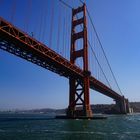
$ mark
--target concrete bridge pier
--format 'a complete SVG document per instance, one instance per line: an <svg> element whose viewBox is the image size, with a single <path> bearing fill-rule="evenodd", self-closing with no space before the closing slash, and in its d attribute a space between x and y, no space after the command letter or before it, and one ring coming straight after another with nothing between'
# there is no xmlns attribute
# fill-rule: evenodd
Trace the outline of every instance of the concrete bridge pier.
<svg viewBox="0 0 140 140"><path fill-rule="evenodd" d="M126 112L129 113L130 113L130 105L128 99L125 99L126 107Z"/></svg>
<svg viewBox="0 0 140 140"><path fill-rule="evenodd" d="M116 100L116 109L119 115L120 114L125 114L129 113L129 103L128 99L125 99L123 95L121 100Z"/></svg>

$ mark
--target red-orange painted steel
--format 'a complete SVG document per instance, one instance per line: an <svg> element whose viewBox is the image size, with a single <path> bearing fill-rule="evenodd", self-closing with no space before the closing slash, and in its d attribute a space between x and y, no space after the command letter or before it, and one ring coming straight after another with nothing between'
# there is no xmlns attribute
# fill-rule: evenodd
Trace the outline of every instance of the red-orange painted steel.
<svg viewBox="0 0 140 140"><path fill-rule="evenodd" d="M82 62L83 60L83 67L82 71L84 72L83 74L83 78L81 79L74 78L70 78L69 85L70 85L69 98L69 104L67 112L68 117L77 117L81 116L92 117L92 113L89 101L89 95L90 81L89 83L90 73L88 67L88 52L87 35L87 31L86 12L86 8L85 4L81 7L76 8L78 9L73 9L72 12L72 17L71 42L70 63L71 62L72 64L76 64L76 60L79 56L81 59ZM78 39L82 39L83 41L83 48L79 50L77 50L76 42ZM83 24L83 30L80 32L76 32L76 26L80 25ZM76 15L79 13L83 13L83 17L80 19L76 19Z"/></svg>
<svg viewBox="0 0 140 140"><path fill-rule="evenodd" d="M35 61L34 57L35 57L43 62L44 59L44 65L42 64L39 66L41 66L54 72L66 77L74 77L83 78L83 71L78 67L74 65L64 58L46 46L40 42L28 35L8 22L1 17L0 18L0 49L2 49L20 57L22 57L30 62L33 57L34 61L32 62L38 65L40 65ZM122 96L117 93L101 82L94 78L95 77L90 76L90 88L94 89L104 94L105 95L110 97L114 99L118 99L118 100L122 98ZM17 55L18 51L25 52L22 54L18 53ZM17 51L17 52L14 51L18 50ZM28 54L29 52L30 56ZM34 54L33 55L33 56L30 55ZM12 43L12 47L11 45Z"/></svg>
<svg viewBox="0 0 140 140"><path fill-rule="evenodd" d="M66 77L70 79L70 78L83 79L85 74L85 71L84 71L57 53L49 48L45 45L35 39L19 29L10 23L5 20L1 17L0 18L0 49L4 50L15 55L33 63L47 69L60 75ZM90 88L95 90L103 94L116 100L120 100L124 99L124 97L120 95L101 82L96 79L92 76L89 77ZM82 86L84 84L79 81L77 81L77 84ZM75 98L75 96L72 97Z"/></svg>

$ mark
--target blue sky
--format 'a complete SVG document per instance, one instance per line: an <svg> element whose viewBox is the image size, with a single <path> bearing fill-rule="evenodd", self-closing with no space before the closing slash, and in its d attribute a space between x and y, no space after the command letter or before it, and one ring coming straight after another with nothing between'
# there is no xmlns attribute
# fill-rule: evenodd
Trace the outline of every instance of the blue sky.
<svg viewBox="0 0 140 140"><path fill-rule="evenodd" d="M140 60L140 41L139 37L140 31L140 7L139 9L140 1L138 0L116 0L86 0L87 5L92 17L93 21L109 60L118 82L123 93L130 101L140 101L140 87L139 83L140 79L139 70L140 72L140 66L138 61ZM24 60L6 52L0 50L0 109L20 109L43 108L63 108L68 106L69 89L68 80L53 73L49 71ZM48 1L42 0L42 3L38 0L31 1L34 6L32 8L31 17L27 10L31 8L27 5L26 1L18 0L18 7L15 12L14 19L12 23L26 32L31 33L33 30L36 38L38 38L46 44L50 44L49 40L50 30L51 26L47 23L41 26L43 28L41 33L39 33L39 28L40 24L39 20L41 13L41 8L46 12L49 17L48 20L51 20L51 7L52 1ZM0 15L9 21L11 20L12 2L15 0L2 0L0 3ZM90 96L91 103L112 103L113 100L98 93L92 90ZM54 0L55 9L55 13L59 14L61 8L62 19L67 10L68 10L66 17L70 16L70 10L66 8L60 3L56 0ZM57 39L55 39L57 32L58 28L57 19L54 19L54 26L52 35L55 41L51 44L55 46ZM65 1L73 6L79 4L78 0L67 0ZM40 34L43 34L44 27L45 31L45 37L40 38ZM70 19L65 18L65 22L70 23ZM66 36L68 39L70 31L68 31ZM60 46L64 46L62 40L60 42ZM69 44L67 39L64 44ZM63 51L63 48L60 48L60 52ZM26 27L26 22L28 23L28 27ZM62 33L64 28L61 27ZM28 13L27 18L25 15ZM50 27L45 29L46 26ZM23 7L25 3L26 7ZM63 25L63 21L61 24ZM69 26L70 29L70 25L66 25ZM60 35L62 38L62 34Z"/></svg>

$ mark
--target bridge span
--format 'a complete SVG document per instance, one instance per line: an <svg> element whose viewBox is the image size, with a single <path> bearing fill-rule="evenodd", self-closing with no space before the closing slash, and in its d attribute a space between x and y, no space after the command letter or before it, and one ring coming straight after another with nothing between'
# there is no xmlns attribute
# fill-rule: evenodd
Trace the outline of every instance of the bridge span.
<svg viewBox="0 0 140 140"><path fill-rule="evenodd" d="M59 54L54 51L47 46L40 42L36 40L36 39L22 31L4 19L4 18L0 17L0 49L1 49L17 56L31 62L44 68L60 75L69 79L76 79L79 83L76 85L78 88L78 84L79 84L84 87L85 87L84 82L84 78L87 76L85 71L80 68L70 61L66 59ZM122 96L109 87L98 80L94 77L89 74L88 76L89 80L89 87L94 90L95 90L115 100L120 109L120 113L121 113L125 114L129 112L129 108L128 101L124 96ZM83 105L85 101L82 98L83 90L80 94L75 93L75 94L77 96L76 100L74 96L74 103L72 103L75 108L77 104L78 105ZM83 6L76 9L73 9L73 16L79 12L84 11L85 6ZM75 26L85 21L81 19L82 20L74 21ZM77 103L78 99L82 101L82 103ZM90 112L89 115L87 112L86 116L91 116ZM76 91L80 90L82 89L76 89L78 90ZM78 35L77 38L79 38ZM82 37L85 38L85 36Z"/></svg>

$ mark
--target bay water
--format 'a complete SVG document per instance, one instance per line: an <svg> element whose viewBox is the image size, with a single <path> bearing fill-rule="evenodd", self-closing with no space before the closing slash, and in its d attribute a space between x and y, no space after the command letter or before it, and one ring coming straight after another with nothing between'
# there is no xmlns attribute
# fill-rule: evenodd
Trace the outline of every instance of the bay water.
<svg viewBox="0 0 140 140"><path fill-rule="evenodd" d="M102 120L74 120L56 119L52 116L43 114L0 114L0 140L140 140L140 114L122 115L110 115L106 116L109 118Z"/></svg>

